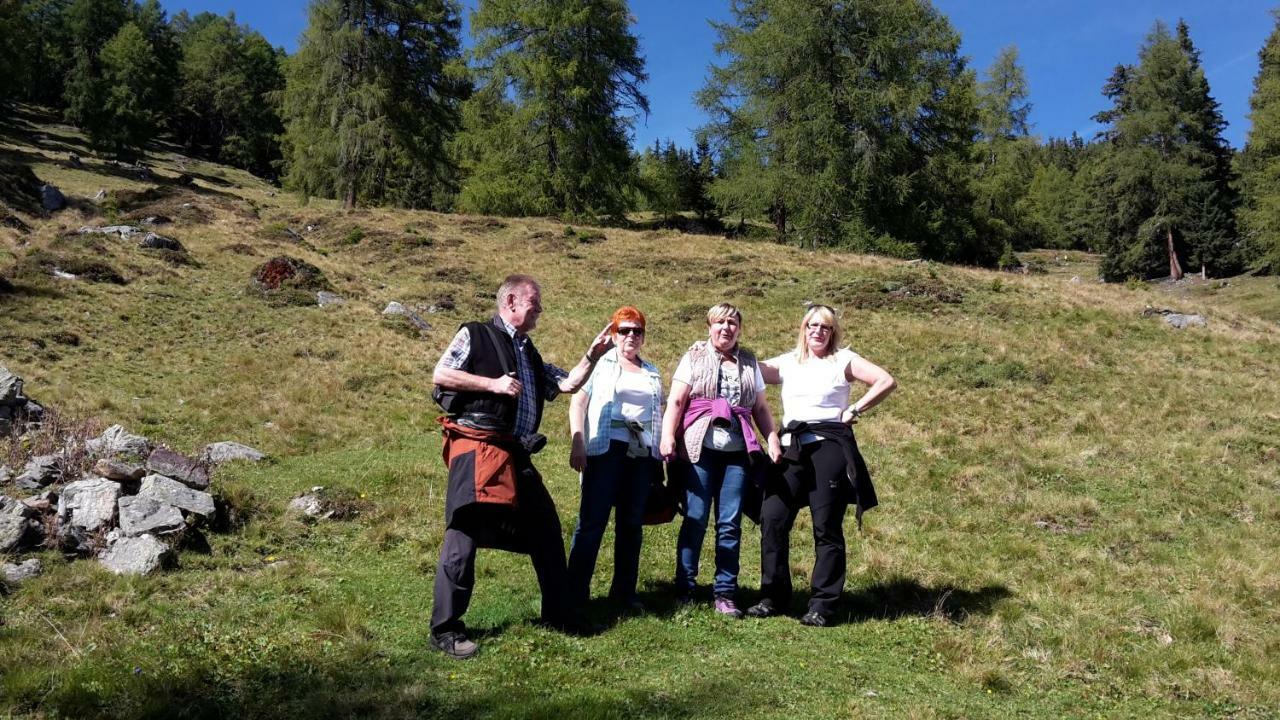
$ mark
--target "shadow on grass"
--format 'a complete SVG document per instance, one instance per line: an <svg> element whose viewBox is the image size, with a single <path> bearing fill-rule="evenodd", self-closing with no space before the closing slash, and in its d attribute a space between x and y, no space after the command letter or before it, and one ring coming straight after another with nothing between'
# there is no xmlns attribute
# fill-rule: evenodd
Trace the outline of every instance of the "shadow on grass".
<svg viewBox="0 0 1280 720"><path fill-rule="evenodd" d="M1002 585L987 585L974 591L950 585L930 587L909 579L899 579L889 582L881 583L847 592L838 614L842 622L852 623L873 620L891 620L906 617L941 617L953 622L959 622L972 615L989 615L999 601L1012 596L1011 590Z"/></svg>
<svg viewBox="0 0 1280 720"><path fill-rule="evenodd" d="M522 718L629 718L745 717L758 711L759 696L734 689L734 679L694 680L658 690L638 682L632 687L524 683L505 666L491 663L483 655L468 661L450 660L424 650L422 656L394 663L382 657L355 652L330 663L313 658L263 665L242 662L243 658L229 658L219 666L204 664L173 675L154 667L98 668L60 677L24 703L21 697L11 709L60 717L140 719L147 718L462 718L485 717Z"/></svg>

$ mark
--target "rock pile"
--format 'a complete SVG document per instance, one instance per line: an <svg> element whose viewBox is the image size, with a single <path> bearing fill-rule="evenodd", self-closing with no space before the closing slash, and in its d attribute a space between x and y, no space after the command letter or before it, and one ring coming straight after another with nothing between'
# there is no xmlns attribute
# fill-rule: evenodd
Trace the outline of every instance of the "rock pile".
<svg viewBox="0 0 1280 720"><path fill-rule="evenodd" d="M199 459L188 457L114 425L97 437L81 442L71 439L59 452L31 457L16 477L9 468L0 466L0 484L36 494L19 499L0 493L0 553L13 553L44 547L55 547L78 556L96 556L105 567L118 574L148 574L170 563L184 536L195 533L216 514L217 506L209 491L213 466L232 460L260 461L266 455L240 443L221 442L208 445ZM0 396L10 408L21 395L22 380L0 367ZM19 564L5 563L1 569L7 581L17 582L39 573L39 561L30 560ZM79 471L91 462L91 471Z"/></svg>
<svg viewBox="0 0 1280 720"><path fill-rule="evenodd" d="M171 250L179 252L185 252L185 247L177 240L151 231L147 231L140 227L128 225L112 225L110 226L83 226L76 231L81 235L90 234L116 235L125 240L130 240L138 236L142 236L138 243L138 248ZM147 218L148 221L156 218Z"/></svg>

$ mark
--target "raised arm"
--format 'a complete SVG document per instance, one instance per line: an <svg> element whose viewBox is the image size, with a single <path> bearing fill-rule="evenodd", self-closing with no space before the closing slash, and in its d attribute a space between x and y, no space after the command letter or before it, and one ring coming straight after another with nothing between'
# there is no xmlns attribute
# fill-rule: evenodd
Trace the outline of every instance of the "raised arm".
<svg viewBox="0 0 1280 720"><path fill-rule="evenodd" d="M606 325L604 329L593 339L592 343L584 355L579 361L558 384L561 393L576 393L590 376L595 363L613 346L611 331L611 325Z"/></svg>

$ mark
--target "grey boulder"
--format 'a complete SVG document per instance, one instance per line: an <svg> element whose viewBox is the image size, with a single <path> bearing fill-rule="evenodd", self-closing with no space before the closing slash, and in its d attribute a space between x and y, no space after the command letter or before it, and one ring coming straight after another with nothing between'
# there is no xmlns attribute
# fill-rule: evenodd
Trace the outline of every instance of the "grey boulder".
<svg viewBox="0 0 1280 720"><path fill-rule="evenodd" d="M37 513L24 504L6 496L0 495L0 553L12 552L23 546L34 529L30 519Z"/></svg>
<svg viewBox="0 0 1280 720"><path fill-rule="evenodd" d="M211 495L191 488L177 481L162 475L151 474L143 478L138 495L152 498L161 503L170 505L207 518L215 513L215 505Z"/></svg>
<svg viewBox="0 0 1280 720"><path fill-rule="evenodd" d="M165 448L157 448L148 457L146 465L148 470L152 473L171 478L197 490L206 490L209 486L209 477L207 469L199 462L189 457Z"/></svg>
<svg viewBox="0 0 1280 720"><path fill-rule="evenodd" d="M18 403L22 397L23 385L23 379L10 371L2 365L0 365L0 405L12 406Z"/></svg>
<svg viewBox="0 0 1280 720"><path fill-rule="evenodd" d="M58 516L64 524L92 531L111 526L114 520L121 489L120 484L101 478L92 478L69 483L63 490L58 503Z"/></svg>
<svg viewBox="0 0 1280 720"><path fill-rule="evenodd" d="M200 458L206 463L213 464L219 464L232 461L241 461L258 462L264 460L267 456L255 448L232 441L223 441L207 445Z"/></svg>
<svg viewBox="0 0 1280 720"><path fill-rule="evenodd" d="M328 291L317 291L317 304L321 307L336 306L345 304L345 299L341 296L335 293Z"/></svg>
<svg viewBox="0 0 1280 720"><path fill-rule="evenodd" d="M146 534L131 538L112 531L108 536L108 544L99 557L100 563L108 570L118 575L149 575L162 568L172 555L172 549L153 535Z"/></svg>
<svg viewBox="0 0 1280 720"><path fill-rule="evenodd" d="M110 427L98 438L87 441L87 449L92 454L102 456L130 455L138 457L147 457L150 453L150 443L147 438L129 433L123 426L117 424Z"/></svg>
<svg viewBox="0 0 1280 720"><path fill-rule="evenodd" d="M78 234L92 234L117 235L124 239L129 239L134 235L144 232L141 228L134 226L120 225L98 227L92 226L84 226L78 229Z"/></svg>
<svg viewBox="0 0 1280 720"><path fill-rule="evenodd" d="M34 457L27 463L23 470L15 479L15 484L19 487L26 490L38 490L62 478L62 472L59 455L43 455Z"/></svg>
<svg viewBox="0 0 1280 720"><path fill-rule="evenodd" d="M147 249L160 249L181 252L185 252L185 248L178 240L152 232L147 232L143 239L139 244L139 247Z"/></svg>
<svg viewBox="0 0 1280 720"><path fill-rule="evenodd" d="M164 534L180 531L186 526L181 512L175 507L161 502L152 497L139 495L121 497L118 502L120 530L125 536L133 537L149 533Z"/></svg>
<svg viewBox="0 0 1280 720"><path fill-rule="evenodd" d="M66 198L57 187L49 184L41 185L40 191L41 197L41 204L43 209L50 212L63 209L66 205Z"/></svg>
<svg viewBox="0 0 1280 720"><path fill-rule="evenodd" d="M20 563L15 564L9 563L3 564L2 570L5 581L12 584L17 584L36 577L40 575L42 571L42 564L37 558L32 558Z"/></svg>
<svg viewBox="0 0 1280 720"><path fill-rule="evenodd" d="M1167 323L1176 329L1184 329L1188 327L1207 327L1207 322L1203 315L1195 314L1169 313L1164 316Z"/></svg>

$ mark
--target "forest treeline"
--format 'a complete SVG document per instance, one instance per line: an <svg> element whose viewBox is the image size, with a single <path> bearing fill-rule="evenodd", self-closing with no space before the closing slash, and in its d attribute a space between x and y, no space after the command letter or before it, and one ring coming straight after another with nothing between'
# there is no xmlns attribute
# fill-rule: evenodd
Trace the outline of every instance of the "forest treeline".
<svg viewBox="0 0 1280 720"><path fill-rule="evenodd" d="M308 196L336 198L349 208L363 203L490 214L621 219L628 210L651 210L665 223L691 222L745 233L765 226L781 242L986 265L1016 264L1014 251L1038 246L1101 252L1104 280L1280 270L1280 24L1260 51L1246 147L1233 151L1188 26L1155 22L1132 62L1099 79L1096 136L1040 139L1028 122L1031 93L1013 45L979 73L959 54L961 36L928 0L820 2L805 0L733 0L731 21L715 24L717 58L696 98L709 120L684 146L668 141L634 151L631 128L649 113L645 66L626 0L480 0L469 22L471 39L463 49L461 7L453 0L313 0L297 52L290 56L231 15L166 15L157 0L10 0L0 3L0 106L20 101L58 108L102 154L133 160L161 136L200 156L246 169Z"/></svg>

